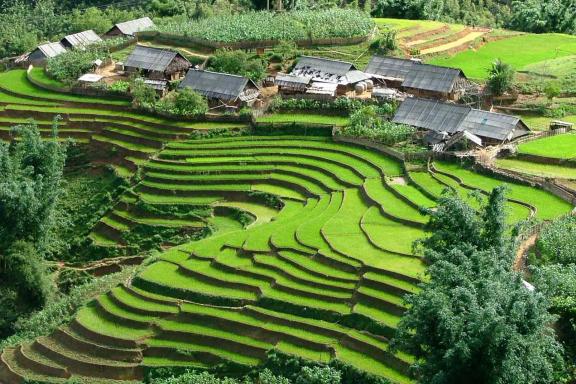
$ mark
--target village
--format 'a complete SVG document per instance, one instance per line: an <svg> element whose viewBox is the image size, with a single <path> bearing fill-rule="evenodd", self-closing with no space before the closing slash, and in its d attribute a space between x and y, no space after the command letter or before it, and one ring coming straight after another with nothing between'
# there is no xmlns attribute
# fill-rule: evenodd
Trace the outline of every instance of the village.
<svg viewBox="0 0 576 384"><path fill-rule="evenodd" d="M420 59L373 55L365 68L358 68L347 61L302 55L288 66L289 71L269 71L265 79L257 82L243 76L206 70L206 62L194 64L176 50L139 44L138 37L139 33L154 30L155 26L149 17L118 23L101 37L91 30L66 36L59 42L46 43L18 59L20 65L44 66L49 59L72 50L82 49L105 40L119 37L129 39L133 47L124 61L95 59L93 69L77 78L77 84L84 88L98 87L102 83L110 85L136 75L141 76L145 85L153 89L161 99L171 90L189 88L207 99L210 113L236 113L245 107L263 113L272 98L330 101L342 98L398 103L399 107L390 121L416 128L423 146L437 152L459 149L470 149L505 144L531 134L530 129L520 118L494 111L490 101L482 98L482 87L468 79L461 69L425 64ZM556 121L550 129L570 129L573 124ZM256 54L261 56L265 50L257 48Z"/></svg>

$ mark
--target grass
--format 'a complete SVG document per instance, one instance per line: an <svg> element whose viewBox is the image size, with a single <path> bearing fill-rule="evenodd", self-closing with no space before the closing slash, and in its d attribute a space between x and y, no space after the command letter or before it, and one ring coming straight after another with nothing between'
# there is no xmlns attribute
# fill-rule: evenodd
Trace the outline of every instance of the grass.
<svg viewBox="0 0 576 384"><path fill-rule="evenodd" d="M93 98L93 97L62 93L51 91L41 88L35 86L29 82L26 76L26 70L22 69L18 69L0 73L0 87L18 94L22 95L23 97L30 96L45 98L50 100L59 101L64 101L84 103L94 103L106 105L107 104L112 105L127 106L131 103L127 101L119 100L108 100L104 98Z"/></svg>
<svg viewBox="0 0 576 384"><path fill-rule="evenodd" d="M520 144L518 147L518 152L528 154L561 159L567 159L576 158L576 134L564 134L544 138Z"/></svg>
<svg viewBox="0 0 576 384"><path fill-rule="evenodd" d="M507 182L500 181L474 172L460 167L459 165L452 163L435 162L435 165L440 169L458 177L468 184L486 191L490 191L497 186L504 185L508 187L508 191L507 196L530 204L537 208L537 217L547 220L557 217L570 212L573 207L568 203L562 200L558 197L546 191L523 185Z"/></svg>
<svg viewBox="0 0 576 384"><path fill-rule="evenodd" d="M293 123L316 124L322 124L342 126L349 124L349 118L347 117L331 115L314 114L292 113L276 113L271 115L267 115L257 118L257 122L264 123Z"/></svg>
<svg viewBox="0 0 576 384"><path fill-rule="evenodd" d="M555 165L544 164L514 159L496 159L496 165L500 168L511 170L522 173L547 178L555 178L576 180L576 168L572 167L567 167Z"/></svg>
<svg viewBox="0 0 576 384"><path fill-rule="evenodd" d="M491 42L475 50L467 50L453 56L433 58L429 63L438 65L461 68L469 78L478 79L486 79L488 75L488 69L493 61L498 58L511 65L518 70L522 69L531 64L538 63L543 61L576 54L576 36L560 34L525 34Z"/></svg>
<svg viewBox="0 0 576 384"><path fill-rule="evenodd" d="M557 120L571 123L576 124L576 115L569 115L559 118L554 118L529 114L531 115L519 115L522 119L529 127L531 129L535 131L547 131L550 127L550 123Z"/></svg>

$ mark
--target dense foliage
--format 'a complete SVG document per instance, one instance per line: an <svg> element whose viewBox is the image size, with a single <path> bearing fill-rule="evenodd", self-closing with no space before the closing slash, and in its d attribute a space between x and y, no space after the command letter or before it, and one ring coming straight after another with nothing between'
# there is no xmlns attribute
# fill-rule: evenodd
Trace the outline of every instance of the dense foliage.
<svg viewBox="0 0 576 384"><path fill-rule="evenodd" d="M93 29L98 33L102 33L111 28L113 24L130 19L142 14L142 10L132 7L128 10L120 9L113 7L81 9L79 4L75 6L79 9L72 12L61 10L59 1L51 0L38 0L32 1L18 0L16 1L8 1L4 7L0 7L0 57L6 57L18 55L33 49L40 43L48 41L59 41L64 35L89 29Z"/></svg>
<svg viewBox="0 0 576 384"><path fill-rule="evenodd" d="M478 212L456 196L446 195L440 199L436 210L427 210L431 217L426 229L431 232L430 236L419 243L429 264L427 272L429 280L418 294L409 296L407 300L409 308L399 325L396 344L413 353L418 359L414 366L420 383L556 383L558 371L562 368L562 349L555 339L553 331L548 325L554 319L549 315L547 298L540 292L527 290L519 274L509 269L514 257L514 239L509 237L506 225L505 201L503 187L493 191L487 204Z"/></svg>
<svg viewBox="0 0 576 384"><path fill-rule="evenodd" d="M378 107L373 105L364 107L351 114L350 119L350 124L342 129L342 134L354 137L366 138L377 141L387 145L393 145L410 139L416 131L415 127L390 122L385 118L392 114L394 110L391 105L386 105Z"/></svg>
<svg viewBox="0 0 576 384"><path fill-rule="evenodd" d="M495 96L500 96L511 89L513 83L515 72L513 68L508 64L503 62L498 58L492 65L489 71L487 86L491 93Z"/></svg>
<svg viewBox="0 0 576 384"><path fill-rule="evenodd" d="M366 14L357 10L332 8L318 11L295 11L278 14L267 12L249 12L241 14L216 16L195 21L185 21L178 19L162 21L159 25L160 31L185 36L206 39L211 41L231 43L242 41L267 40L283 40L290 41L312 39L339 38L345 38L369 35L373 27L373 22Z"/></svg>
<svg viewBox="0 0 576 384"><path fill-rule="evenodd" d="M214 55L209 60L207 69L217 72L220 72L244 76L252 80L257 82L265 78L266 74L266 68L267 64L264 60L257 56L253 56L241 50L233 50L221 49L216 51Z"/></svg>
<svg viewBox="0 0 576 384"><path fill-rule="evenodd" d="M133 98L132 103L134 107L149 111L158 112L164 114L175 116L191 117L205 114L208 110L208 104L205 98L200 95L189 88L185 88L172 92L160 100L155 90L144 82L142 78L136 78L131 85L131 93Z"/></svg>
<svg viewBox="0 0 576 384"><path fill-rule="evenodd" d="M56 249L58 240L55 235L60 215L58 208L58 202L62 194L61 183L66 154L66 145L58 143L56 121L53 128L53 138L49 140L42 140L35 122L13 128L17 139L8 143L0 142L0 223L0 280L3 284L0 288L0 337L5 336L13 331L14 322L19 317L43 306L54 292L43 257Z"/></svg>
<svg viewBox="0 0 576 384"><path fill-rule="evenodd" d="M376 0L375 8L372 14L381 17L393 17L411 19L425 19L461 23L476 26L496 26L537 33L548 32L576 33L576 12L573 0L546 1L542 0L467 0L463 1L449 0Z"/></svg>
<svg viewBox="0 0 576 384"><path fill-rule="evenodd" d="M565 265L572 264L576 264L576 216L567 216L557 220L545 227L541 232L537 242L537 249L540 260L544 263L556 263Z"/></svg>

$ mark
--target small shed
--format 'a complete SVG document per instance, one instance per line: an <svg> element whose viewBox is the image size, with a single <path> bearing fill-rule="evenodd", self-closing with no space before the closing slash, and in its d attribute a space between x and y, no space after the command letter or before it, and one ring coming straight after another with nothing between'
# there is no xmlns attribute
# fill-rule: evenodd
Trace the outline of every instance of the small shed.
<svg viewBox="0 0 576 384"><path fill-rule="evenodd" d="M38 66L44 65L48 59L55 57L67 51L60 42L55 42L53 43L48 43L40 45L28 55L28 62L33 65Z"/></svg>
<svg viewBox="0 0 576 384"><path fill-rule="evenodd" d="M393 122L408 125L425 130L448 135L445 137L451 137L457 133L478 145L490 145L506 143L528 134L530 130L519 117L475 109L468 106L425 99L415 98L408 98L401 103L393 119ZM429 133L427 137L429 141L438 139L440 135ZM428 144L438 144L436 141ZM480 144L476 138L481 139Z"/></svg>
<svg viewBox="0 0 576 384"><path fill-rule="evenodd" d="M422 62L411 59L405 59L390 57L373 56L370 61L365 71L369 75L377 79L383 80L387 86L401 89L415 96L429 98L444 100L458 100L464 93L468 80L464 74L460 69L424 64Z"/></svg>
<svg viewBox="0 0 576 384"><path fill-rule="evenodd" d="M154 89L159 96L161 97L165 96L168 90L168 82L164 80L154 80L146 79L143 83Z"/></svg>
<svg viewBox="0 0 576 384"><path fill-rule="evenodd" d="M183 77L187 70L191 67L191 63L183 56L178 52L171 50L137 45L133 51L126 60L124 64L125 71L130 72L134 72L141 71L145 77L154 80L177 80Z"/></svg>
<svg viewBox="0 0 576 384"><path fill-rule="evenodd" d="M98 74L92 73L88 73L83 75L78 78L78 82L80 86L85 88L90 86L94 84L97 84L101 82L103 78L103 76Z"/></svg>
<svg viewBox="0 0 576 384"><path fill-rule="evenodd" d="M137 19L128 21L116 24L108 31L105 34L106 37L134 37L137 32L140 32L154 30L156 27L152 20L148 17L144 17Z"/></svg>
<svg viewBox="0 0 576 384"><path fill-rule="evenodd" d="M103 41L93 30L88 30L81 32L65 36L60 42L65 48L70 49L83 49L90 45Z"/></svg>
<svg viewBox="0 0 576 384"><path fill-rule="evenodd" d="M278 86L278 91L283 94L301 93L305 92L309 85L311 81L311 77L300 76L289 74L279 73L274 80L274 84Z"/></svg>
<svg viewBox="0 0 576 384"><path fill-rule="evenodd" d="M252 105L258 98L260 91L256 84L251 80L242 76L235 75L202 70L190 69L184 79L180 84L180 88L188 87L206 97L212 105L221 105L231 107L236 107L244 105Z"/></svg>

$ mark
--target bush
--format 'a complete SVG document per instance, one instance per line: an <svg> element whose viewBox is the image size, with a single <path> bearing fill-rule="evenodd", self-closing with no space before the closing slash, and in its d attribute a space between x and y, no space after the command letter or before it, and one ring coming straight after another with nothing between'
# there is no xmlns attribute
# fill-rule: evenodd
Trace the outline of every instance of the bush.
<svg viewBox="0 0 576 384"><path fill-rule="evenodd" d="M397 34L396 30L389 29L385 29L382 33L381 37L375 40L370 44L370 48L376 52L385 55L389 54L397 49Z"/></svg>
<svg viewBox="0 0 576 384"><path fill-rule="evenodd" d="M506 92L511 89L515 73L514 69L510 65L503 62L498 58L492 65L489 71L489 75L487 84L488 88L494 96L501 96Z"/></svg>
<svg viewBox="0 0 576 384"><path fill-rule="evenodd" d="M393 145L411 138L417 129L406 125L393 123L384 119L388 115L392 112L390 108L386 108L371 106L366 106L352 114L350 118L350 124L342 129L342 134L348 136L364 138L380 142L387 145Z"/></svg>
<svg viewBox="0 0 576 384"><path fill-rule="evenodd" d="M176 116L190 117L204 115L208 110L208 104L206 99L188 87L177 91L172 92L159 101L154 104L153 108L155 111Z"/></svg>
<svg viewBox="0 0 576 384"><path fill-rule="evenodd" d="M572 264L576 264L576 216L566 216L566 217L558 219L544 228L541 232L536 244L542 262L551 262L565 265Z"/></svg>
<svg viewBox="0 0 576 384"><path fill-rule="evenodd" d="M245 52L240 50L218 49L208 62L208 69L216 72L220 72L244 76L256 82L260 81L266 77L266 69L267 63L264 62L262 58L255 56L251 56Z"/></svg>
<svg viewBox="0 0 576 384"><path fill-rule="evenodd" d="M285 99L280 97L276 97L269 103L268 112L276 112L282 110L294 111L297 110L312 110L310 111L328 110L348 114L360 109L364 106L369 105L377 105L379 101L372 99L358 99L343 97L339 97L332 101L324 101L309 99L301 99L291 98ZM393 104L385 104L380 107L391 110L389 114L392 114L395 108Z"/></svg>

